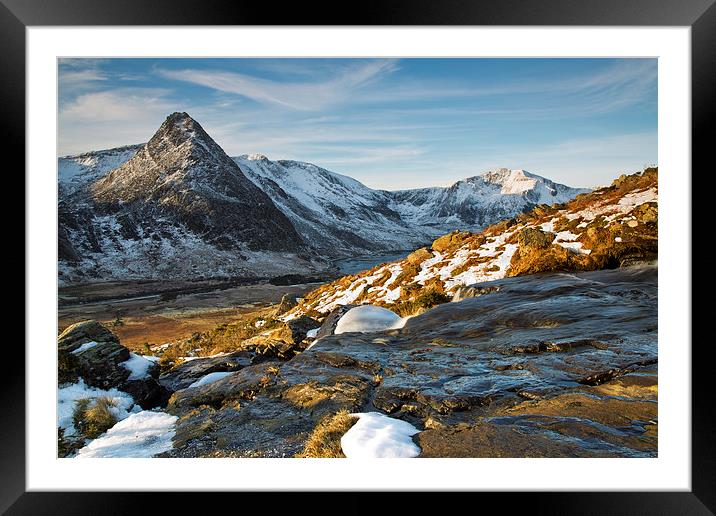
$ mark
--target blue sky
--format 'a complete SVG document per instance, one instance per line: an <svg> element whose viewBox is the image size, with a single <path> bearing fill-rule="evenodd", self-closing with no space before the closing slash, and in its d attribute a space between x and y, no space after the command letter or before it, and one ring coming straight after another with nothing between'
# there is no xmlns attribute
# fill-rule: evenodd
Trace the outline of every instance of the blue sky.
<svg viewBox="0 0 716 516"><path fill-rule="evenodd" d="M271 158L307 161L353 177L374 188L393 189L443 185L499 167L522 168L570 186L594 186L608 183L622 172L634 172L657 162L657 60L653 59L142 59L64 59L59 61L59 156L147 141L169 113L184 110L196 119L230 156L260 152Z"/></svg>

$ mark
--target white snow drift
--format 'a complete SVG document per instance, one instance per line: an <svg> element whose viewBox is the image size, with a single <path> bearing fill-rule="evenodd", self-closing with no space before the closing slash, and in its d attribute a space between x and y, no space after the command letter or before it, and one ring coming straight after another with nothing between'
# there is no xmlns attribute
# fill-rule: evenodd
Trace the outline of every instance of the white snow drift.
<svg viewBox="0 0 716 516"><path fill-rule="evenodd" d="M148 458L172 449L172 439L175 434L175 424L178 417L163 412L143 411L131 415L116 424L103 435L92 441L86 446L79 450L77 457L82 458Z"/></svg>
<svg viewBox="0 0 716 516"><path fill-rule="evenodd" d="M192 388L210 384L232 374L232 372L214 372L206 375L202 377L198 380L190 384L188 388Z"/></svg>
<svg viewBox="0 0 716 516"><path fill-rule="evenodd" d="M374 412L356 413L350 415L359 418L359 421L346 432L341 439L341 448L347 458L408 458L417 457L421 450L410 438L420 431L407 422L389 417L381 413Z"/></svg>
<svg viewBox="0 0 716 516"><path fill-rule="evenodd" d="M121 420L129 416L130 412L141 410L135 403L133 398L129 394L114 388L107 390L87 386L82 378L76 383L65 385L58 390L57 426L64 429L65 435L75 435L77 432L73 425L72 420L76 402L82 399L94 399L102 397L107 397L115 404L110 409L117 419Z"/></svg>
<svg viewBox="0 0 716 516"><path fill-rule="evenodd" d="M130 353L130 358L124 362L122 362L123 367L129 370L130 374L127 380L136 380L148 378L150 376L148 371L154 362L140 355L134 353Z"/></svg>
<svg viewBox="0 0 716 516"><path fill-rule="evenodd" d="M352 308L348 311L339 319L334 333L338 334L350 332L374 332L402 328L407 320L407 318L402 318L393 312L385 308L368 305L363 305Z"/></svg>

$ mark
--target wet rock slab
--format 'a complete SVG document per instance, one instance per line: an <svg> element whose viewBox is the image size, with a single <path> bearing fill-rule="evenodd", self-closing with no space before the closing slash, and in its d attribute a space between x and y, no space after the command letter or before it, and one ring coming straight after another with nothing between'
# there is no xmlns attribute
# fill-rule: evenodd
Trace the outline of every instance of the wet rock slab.
<svg viewBox="0 0 716 516"><path fill-rule="evenodd" d="M159 383L172 392L186 388L194 382L208 374L216 372L228 372L238 370L251 364L253 355L250 352L241 351L216 357L199 358L182 363L176 366L166 373L160 376Z"/></svg>
<svg viewBox="0 0 716 516"><path fill-rule="evenodd" d="M656 371L657 349L657 268L638 267L588 273L536 275L502 280L489 284L497 288L487 295L445 304L408 321L403 329L371 334L351 333L321 337L312 348L283 363L251 365L207 386L176 391L167 410L179 416L173 456L290 456L298 453L310 432L321 418L345 408L350 411L380 411L407 421L423 431L414 437L426 456L618 456L629 457L654 456L657 450Z"/></svg>

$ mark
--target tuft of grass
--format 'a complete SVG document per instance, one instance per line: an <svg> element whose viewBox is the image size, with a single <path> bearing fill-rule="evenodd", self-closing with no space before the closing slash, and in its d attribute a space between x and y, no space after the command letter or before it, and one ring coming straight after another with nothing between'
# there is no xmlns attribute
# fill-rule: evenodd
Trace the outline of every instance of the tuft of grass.
<svg viewBox="0 0 716 516"><path fill-rule="evenodd" d="M278 376L280 373L280 369L277 367L273 365L267 367L266 370L265 370L267 374L271 374L275 376Z"/></svg>
<svg viewBox="0 0 716 516"><path fill-rule="evenodd" d="M419 293L415 299L399 302L389 306L389 308L402 317L411 316L425 311L438 305L451 301L451 297L441 292L434 288L426 289Z"/></svg>
<svg viewBox="0 0 716 516"><path fill-rule="evenodd" d="M347 410L342 410L337 413L323 418L316 426L306 442L303 451L295 456L302 458L345 458L341 448L340 441L341 437L357 422L357 418L350 416Z"/></svg>
<svg viewBox="0 0 716 516"><path fill-rule="evenodd" d="M111 409L116 406L115 402L111 399L107 397L100 397L95 399L85 398L76 401L73 416L73 423L78 432L86 438L95 439L117 423L117 419Z"/></svg>

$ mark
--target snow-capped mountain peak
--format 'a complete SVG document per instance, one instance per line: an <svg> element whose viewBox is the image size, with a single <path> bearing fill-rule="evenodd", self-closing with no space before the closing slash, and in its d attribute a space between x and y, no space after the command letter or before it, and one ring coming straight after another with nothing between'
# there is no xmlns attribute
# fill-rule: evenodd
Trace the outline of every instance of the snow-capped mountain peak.
<svg viewBox="0 0 716 516"><path fill-rule="evenodd" d="M238 158L245 159L251 161L261 161L268 160L267 156L263 154L259 153L252 153L254 154L243 155Z"/></svg>
<svg viewBox="0 0 716 516"><path fill-rule="evenodd" d="M173 113L164 122L152 138L124 163L101 177L69 192L60 191L59 205L61 258L68 263L59 269L68 280L126 278L189 278L195 275L258 275L291 271L297 267L309 270L321 262L321 257L307 246L290 221L261 189L255 186L194 119L185 113Z"/></svg>
<svg viewBox="0 0 716 516"><path fill-rule="evenodd" d="M313 164L289 160L272 161L261 153L230 158L191 115L179 112L170 114L147 144L59 158L61 249L70 281L82 277L108 279L120 269L134 269L133 275L145 274L149 277L187 275L187 266L194 270L201 265L206 274L236 274L256 268L257 253L267 253L262 262L272 266L282 261L275 253L291 253L283 258L296 263L296 254L302 254L309 263L318 264L325 258L341 258L421 247L438 235L457 229L475 231L503 219L513 217L539 204L563 203L585 190L569 188L523 170L500 169L456 182L451 186L398 191L374 190L348 176L332 172Z"/></svg>

